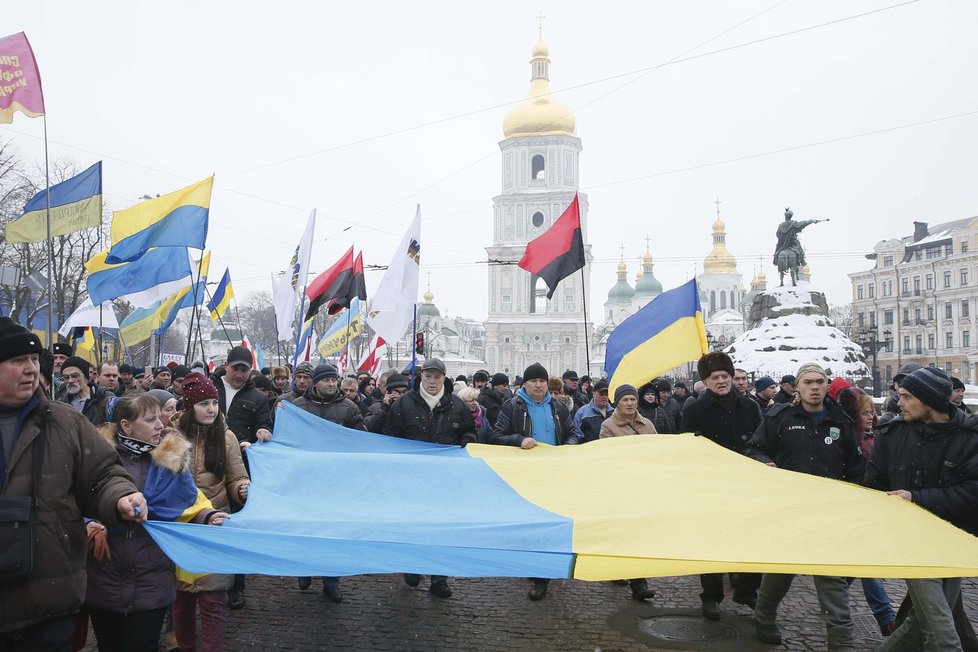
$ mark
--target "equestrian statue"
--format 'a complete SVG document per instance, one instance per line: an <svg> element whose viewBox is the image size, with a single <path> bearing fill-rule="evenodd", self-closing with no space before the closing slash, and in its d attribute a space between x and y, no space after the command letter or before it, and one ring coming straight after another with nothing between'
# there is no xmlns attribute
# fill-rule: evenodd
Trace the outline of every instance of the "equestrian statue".
<svg viewBox="0 0 978 652"><path fill-rule="evenodd" d="M820 220L805 220L797 221L793 220L793 213L790 208L786 208L784 222L780 224L777 230L777 242L773 262L777 266L780 277L780 285L784 286L784 275L789 272L792 286L796 286L799 269L806 264L804 251L798 239L798 235L803 229L812 224L829 221L828 219Z"/></svg>

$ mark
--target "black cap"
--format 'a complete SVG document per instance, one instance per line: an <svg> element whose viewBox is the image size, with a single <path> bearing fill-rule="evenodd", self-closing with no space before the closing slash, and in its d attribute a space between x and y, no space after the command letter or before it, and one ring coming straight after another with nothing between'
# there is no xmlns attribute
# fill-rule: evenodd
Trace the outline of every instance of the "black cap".
<svg viewBox="0 0 978 652"><path fill-rule="evenodd" d="M227 358L227 366L232 367L242 365L247 365L250 369L253 365L254 359L250 350L244 346L240 345L232 348L229 352Z"/></svg>
<svg viewBox="0 0 978 652"><path fill-rule="evenodd" d="M421 367L421 371L437 371L445 375L447 375L446 367L444 363L441 359L434 357L425 360Z"/></svg>
<svg viewBox="0 0 978 652"><path fill-rule="evenodd" d="M599 379L594 385L593 389L595 393L600 393L604 392L607 393L609 389L609 385L606 379Z"/></svg>
<svg viewBox="0 0 978 652"><path fill-rule="evenodd" d="M792 384L792 385L796 384L796 380L795 376L788 374L790 375L785 375L781 378L780 383L783 384Z"/></svg>
<svg viewBox="0 0 978 652"><path fill-rule="evenodd" d="M410 379L406 376L398 373L394 373L388 377L386 384L386 389L389 391L395 389L408 389L410 384Z"/></svg>
<svg viewBox="0 0 978 652"><path fill-rule="evenodd" d="M568 369L562 374L562 379L575 381L579 379L577 372L573 370Z"/></svg>
<svg viewBox="0 0 978 652"><path fill-rule="evenodd" d="M119 366L119 374L133 374L135 370L133 366L127 363L125 363Z"/></svg>
<svg viewBox="0 0 978 652"><path fill-rule="evenodd" d="M187 366L183 365L177 365L172 369L171 374L171 378L174 380L185 378L190 372L190 370Z"/></svg>
<svg viewBox="0 0 978 652"><path fill-rule="evenodd" d="M62 371L67 368L78 368L81 372L81 373L87 377L90 371L91 365L89 362L78 356L73 356L66 359L62 364Z"/></svg>
<svg viewBox="0 0 978 652"><path fill-rule="evenodd" d="M17 356L34 353L39 355L44 350L39 338L27 329L8 317L1 317L0 322L0 361L7 360Z"/></svg>
<svg viewBox="0 0 978 652"><path fill-rule="evenodd" d="M924 368L920 365L915 363L907 363L900 368L897 374L893 377L893 381L897 383L901 382L905 376L919 369Z"/></svg>
<svg viewBox="0 0 978 652"><path fill-rule="evenodd" d="M69 343L63 342L55 342L52 346L52 354L58 354L67 356L71 356L74 354L73 347Z"/></svg>
<svg viewBox="0 0 978 652"><path fill-rule="evenodd" d="M337 368L333 365L326 363L318 364L312 376L313 383L326 379L339 379L339 374Z"/></svg>
<svg viewBox="0 0 978 652"><path fill-rule="evenodd" d="M963 382L958 378L956 377L951 377L950 379L952 383L952 389L956 390L959 389L964 390L965 386Z"/></svg>
<svg viewBox="0 0 978 652"><path fill-rule="evenodd" d="M522 382L524 383L527 381L536 379L549 380L549 375L545 367L539 363L533 363L526 368L522 376Z"/></svg>

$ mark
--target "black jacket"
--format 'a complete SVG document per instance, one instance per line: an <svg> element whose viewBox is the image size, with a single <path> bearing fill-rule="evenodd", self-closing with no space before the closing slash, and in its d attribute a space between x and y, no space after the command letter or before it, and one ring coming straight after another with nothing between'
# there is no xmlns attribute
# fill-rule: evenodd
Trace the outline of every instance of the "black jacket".
<svg viewBox="0 0 978 652"><path fill-rule="evenodd" d="M501 396L495 392L491 386L487 385L481 389L477 400L486 410L486 416L490 424L494 427L501 407L507 399L505 396Z"/></svg>
<svg viewBox="0 0 978 652"><path fill-rule="evenodd" d="M400 397L389 409L384 430L385 434L403 438L434 443L463 446L477 441L474 424L471 413L462 400L452 393L452 383L446 378L445 392L432 411L421 396L420 389L413 389Z"/></svg>
<svg viewBox="0 0 978 652"><path fill-rule="evenodd" d="M367 408L367 412L364 418L364 427L367 431L379 434L384 434L385 425L390 408L383 400L376 400Z"/></svg>
<svg viewBox="0 0 978 652"><path fill-rule="evenodd" d="M105 423L105 417L103 407L99 405L102 401L112 395L109 391L101 387L93 385L89 385L90 395L82 407L81 412L92 424L97 426ZM72 401L72 397L67 392L64 385L56 398L57 401L70 405Z"/></svg>
<svg viewBox="0 0 978 652"><path fill-rule="evenodd" d="M971 534L978 536L978 428L978 418L955 409L950 422L943 424L908 423L899 417L882 427L867 465L863 484L872 488L888 491L903 489L911 492L913 502Z"/></svg>
<svg viewBox="0 0 978 652"><path fill-rule="evenodd" d="M491 439L492 444L520 446L525 438L532 437L532 425L524 399L518 395L504 403L500 410ZM556 437L558 445L571 445L581 443L576 430L569 410L565 405L556 400L551 400L550 404L556 430Z"/></svg>
<svg viewBox="0 0 978 652"><path fill-rule="evenodd" d="M247 441L254 444L257 440L256 432L263 428L271 430L272 424L270 416L268 399L265 393L255 387L250 378L234 396L230 405L225 412L226 389L223 378L216 378L215 383L219 396L218 401L220 412L224 414L227 426L236 436L239 442Z"/></svg>
<svg viewBox="0 0 978 652"><path fill-rule="evenodd" d="M786 393L782 387L775 395L772 400L776 404L787 404L791 403L793 399L793 395Z"/></svg>
<svg viewBox="0 0 978 652"><path fill-rule="evenodd" d="M692 432L706 437L718 444L736 452L742 452L745 445L762 421L761 413L756 403L730 389L734 396L733 410L729 411L716 399L714 394L707 390L694 400L687 400L684 405L679 432Z"/></svg>
<svg viewBox="0 0 978 652"><path fill-rule="evenodd" d="M673 409L659 404L658 391L653 384L646 384L638 389L638 410L641 415L652 422L658 434L673 434L678 431L680 410L677 401L672 401ZM650 389L657 395L654 403L645 400L645 395Z"/></svg>
<svg viewBox="0 0 978 652"><path fill-rule="evenodd" d="M293 401L294 405L318 417L345 427L360 430L365 430L363 415L357 404L347 398L339 391L331 397L323 396L316 391L316 386L312 385L301 397Z"/></svg>
<svg viewBox="0 0 978 652"><path fill-rule="evenodd" d="M771 407L767 415L748 443L745 451L748 456L762 462L773 462L780 468L817 476L857 483L861 481L864 473L865 463L853 432L853 422L836 402L827 399L823 405L827 408L826 418L817 426L802 405L777 404Z"/></svg>

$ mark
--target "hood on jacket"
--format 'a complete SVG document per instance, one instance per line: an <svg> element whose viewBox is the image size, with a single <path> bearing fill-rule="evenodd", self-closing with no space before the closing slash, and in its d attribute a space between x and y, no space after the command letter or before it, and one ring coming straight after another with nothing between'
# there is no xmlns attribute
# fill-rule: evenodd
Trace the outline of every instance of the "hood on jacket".
<svg viewBox="0 0 978 652"><path fill-rule="evenodd" d="M177 474L189 469L192 445L188 439L179 431L174 428L170 428L167 434L156 447L151 450L150 455L153 463L173 473ZM107 423L96 428L98 434L115 448L118 444L116 437L117 430L113 428L114 424Z"/></svg>

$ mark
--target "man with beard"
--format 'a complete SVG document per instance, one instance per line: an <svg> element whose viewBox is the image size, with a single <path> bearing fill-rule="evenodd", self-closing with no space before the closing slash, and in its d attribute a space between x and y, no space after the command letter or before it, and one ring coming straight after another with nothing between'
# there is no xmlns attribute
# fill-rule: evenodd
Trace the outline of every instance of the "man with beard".
<svg viewBox="0 0 978 652"><path fill-rule="evenodd" d="M73 347L69 344L65 342L56 342L52 345L53 361L53 383L55 391L54 394L56 396L63 391L63 381L61 377L61 371L63 363L67 358L73 356Z"/></svg>
<svg viewBox="0 0 978 652"><path fill-rule="evenodd" d="M865 464L853 431L853 423L836 401L826 401L829 385L826 373L817 363L805 363L799 369L797 375L797 399L790 404L779 404L772 407L748 443L746 451L750 457L771 466L832 479L858 483L862 480ZM855 636L849 601L847 578L832 576L813 576L817 596L826 625L828 650L853 650ZM794 575L765 573L758 591L754 616L757 639L768 644L780 644L782 636L777 623L777 608L790 588Z"/></svg>
<svg viewBox="0 0 978 652"><path fill-rule="evenodd" d="M64 384L62 392L55 400L68 404L75 410L81 413L94 425L100 425L106 421L99 402L108 398L109 394L106 390L89 384L89 374L92 366L81 357L73 356L66 359L62 364L62 377Z"/></svg>
<svg viewBox="0 0 978 652"><path fill-rule="evenodd" d="M486 417L491 425L494 427L498 416L499 411L504 402L509 399L509 379L504 373L496 373L491 378L488 384L481 388L479 396L477 400L486 410Z"/></svg>
<svg viewBox="0 0 978 652"><path fill-rule="evenodd" d="M463 446L477 441L474 422L470 410L460 398L452 393L453 383L447 379L446 365L439 358L427 358L421 367L420 385L397 399L389 409L385 426L385 434L412 440L449 445ZM440 598L447 598L453 595L446 576L433 575L429 589L431 594ZM418 574L404 574L404 580L411 588L419 585L421 578Z"/></svg>
<svg viewBox="0 0 978 652"><path fill-rule="evenodd" d="M739 394L733 387L734 366L728 355L720 351L704 354L697 363L698 372L706 388L697 399L687 401L683 410L681 432L695 432L732 451L743 453L745 444L762 421L760 409L754 401ZM721 616L719 604L724 598L723 576L720 572L700 575L702 590L701 596L703 615L710 620L719 620ZM754 608L761 576L753 573L739 573L730 578L733 589L733 602Z"/></svg>

